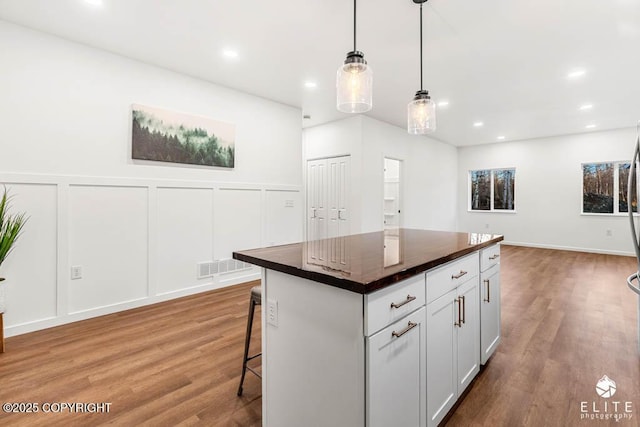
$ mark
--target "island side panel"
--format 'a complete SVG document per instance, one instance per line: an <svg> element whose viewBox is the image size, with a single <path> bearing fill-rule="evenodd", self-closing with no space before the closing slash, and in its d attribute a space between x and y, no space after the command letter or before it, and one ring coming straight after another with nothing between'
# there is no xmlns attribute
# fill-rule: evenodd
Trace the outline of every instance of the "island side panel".
<svg viewBox="0 0 640 427"><path fill-rule="evenodd" d="M365 345L363 329L363 295L275 271L266 269L263 272L263 412L263 425L272 427L327 426L365 426ZM269 302L277 303L277 327L269 322Z"/></svg>

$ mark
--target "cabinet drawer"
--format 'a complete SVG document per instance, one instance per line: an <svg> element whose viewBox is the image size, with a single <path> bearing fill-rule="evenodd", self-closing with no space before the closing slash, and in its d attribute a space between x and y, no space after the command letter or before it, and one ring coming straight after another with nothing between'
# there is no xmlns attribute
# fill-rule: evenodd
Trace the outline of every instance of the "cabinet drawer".
<svg viewBox="0 0 640 427"><path fill-rule="evenodd" d="M497 244L481 250L481 255L480 253L481 261L481 271L485 271L495 265L499 264L500 258L500 246L501 245Z"/></svg>
<svg viewBox="0 0 640 427"><path fill-rule="evenodd" d="M425 304L425 277L423 273L365 296L365 315L364 332L365 336L369 336L379 330L400 319Z"/></svg>
<svg viewBox="0 0 640 427"><path fill-rule="evenodd" d="M441 266L426 273L426 289L427 303L433 301L451 290L473 278L477 278L479 271L479 255L477 251L472 254L464 257Z"/></svg>
<svg viewBox="0 0 640 427"><path fill-rule="evenodd" d="M426 329L425 308L423 307L366 339L366 426L373 427L406 426L417 427L426 425L426 365L427 361L426 350Z"/></svg>

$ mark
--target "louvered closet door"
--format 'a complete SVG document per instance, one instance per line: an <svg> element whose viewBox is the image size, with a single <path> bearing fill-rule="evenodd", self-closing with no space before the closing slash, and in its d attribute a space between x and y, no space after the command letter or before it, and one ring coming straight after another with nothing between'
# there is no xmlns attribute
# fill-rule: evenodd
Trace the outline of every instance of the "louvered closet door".
<svg viewBox="0 0 640 427"><path fill-rule="evenodd" d="M323 265L342 270L348 268L348 257L346 244L343 239L331 239L321 243L320 239L335 238L348 235L350 231L350 213L348 207L349 202L350 156L343 156L308 161L307 168L307 203L308 209L307 232L307 240L314 242L309 245L307 256L307 262Z"/></svg>
<svg viewBox="0 0 640 427"><path fill-rule="evenodd" d="M349 234L349 213L348 206L349 188L350 166L350 156L331 158L327 159L328 181L328 190L327 194L328 198L329 217L328 230L328 237L332 237L345 236Z"/></svg>
<svg viewBox="0 0 640 427"><path fill-rule="evenodd" d="M308 246L307 261L311 263L320 264L326 263L326 251L319 240L327 237L327 192L328 188L327 179L327 163L326 159L308 161L307 168L307 240L316 242Z"/></svg>

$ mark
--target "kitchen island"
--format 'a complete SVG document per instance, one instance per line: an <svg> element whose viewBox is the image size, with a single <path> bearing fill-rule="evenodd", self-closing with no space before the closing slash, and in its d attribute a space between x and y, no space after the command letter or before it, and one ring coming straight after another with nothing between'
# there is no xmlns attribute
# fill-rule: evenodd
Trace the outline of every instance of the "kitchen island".
<svg viewBox="0 0 640 427"><path fill-rule="evenodd" d="M233 257L262 267L263 426L432 426L441 421L499 343L499 243L504 238L498 235L405 229L397 229L280 246L234 252Z"/></svg>

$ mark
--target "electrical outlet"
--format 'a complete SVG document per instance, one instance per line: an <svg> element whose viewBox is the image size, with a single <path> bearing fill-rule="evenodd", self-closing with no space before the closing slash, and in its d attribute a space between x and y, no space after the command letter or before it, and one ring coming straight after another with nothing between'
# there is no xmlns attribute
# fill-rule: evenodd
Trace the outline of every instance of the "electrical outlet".
<svg viewBox="0 0 640 427"><path fill-rule="evenodd" d="M612 237L613 233L612 235L612 231L611 229L607 229L606 232L606 236L608 237Z"/></svg>
<svg viewBox="0 0 640 427"><path fill-rule="evenodd" d="M81 279L82 277L82 266L72 266L71 269L71 279L74 280Z"/></svg>
<svg viewBox="0 0 640 427"><path fill-rule="evenodd" d="M489 225L487 222L485 225L485 229L489 229Z"/></svg>
<svg viewBox="0 0 640 427"><path fill-rule="evenodd" d="M267 314L266 312L267 323L272 325L276 327L278 326L278 305L277 300L269 299L267 301Z"/></svg>

